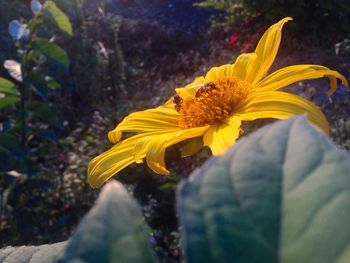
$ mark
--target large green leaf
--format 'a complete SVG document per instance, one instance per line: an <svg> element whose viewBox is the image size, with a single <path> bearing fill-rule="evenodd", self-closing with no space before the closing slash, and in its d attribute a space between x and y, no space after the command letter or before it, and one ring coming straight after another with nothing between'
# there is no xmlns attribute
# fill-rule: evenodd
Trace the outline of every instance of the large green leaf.
<svg viewBox="0 0 350 263"><path fill-rule="evenodd" d="M43 38L36 38L34 42L34 47L42 53L48 59L62 65L66 68L68 67L68 63L69 63L68 57L65 51L60 47L54 43L47 40Z"/></svg>
<svg viewBox="0 0 350 263"><path fill-rule="evenodd" d="M70 262L91 263L110 262L139 263L156 262L151 251L145 232L142 216L140 209L136 203L122 186L121 184L115 181L111 181L103 189L94 207L83 220L75 233L71 238L66 248L65 254L59 262Z"/></svg>
<svg viewBox="0 0 350 263"><path fill-rule="evenodd" d="M0 262L5 263L51 263L56 262L56 260L63 250L67 242L59 242L61 243L49 244L51 245L32 246L10 247L6 247L0 250Z"/></svg>
<svg viewBox="0 0 350 263"><path fill-rule="evenodd" d="M180 188L178 194L178 209L182 226L185 255L187 262L195 263L199 262L276 263L343 263L350 262L350 157L331 143L325 136L308 124L305 118L300 117L268 126L241 140L221 158L213 158L203 167L197 170Z"/></svg>
<svg viewBox="0 0 350 263"><path fill-rule="evenodd" d="M0 110L5 108L8 107L9 107L19 102L21 100L18 97L14 96L7 96L3 98L0 98Z"/></svg>
<svg viewBox="0 0 350 263"><path fill-rule="evenodd" d="M18 88L16 87L14 83L8 80L1 77L0 78L0 93L5 93L3 94L18 96L19 94Z"/></svg>
<svg viewBox="0 0 350 263"><path fill-rule="evenodd" d="M67 17L65 13L62 12L53 1L47 0L49 1L46 1L42 10L43 14L55 23L58 27L61 30L69 35L72 35L72 27L68 17Z"/></svg>

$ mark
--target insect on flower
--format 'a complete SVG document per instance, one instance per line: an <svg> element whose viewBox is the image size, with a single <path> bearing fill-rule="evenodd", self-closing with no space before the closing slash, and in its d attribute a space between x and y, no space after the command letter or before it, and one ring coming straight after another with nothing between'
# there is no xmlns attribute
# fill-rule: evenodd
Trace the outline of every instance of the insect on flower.
<svg viewBox="0 0 350 263"><path fill-rule="evenodd" d="M212 90L216 89L216 88L215 84L211 82L208 82L204 84L199 84L196 86L200 88L196 90L195 96L196 98L200 97L203 93L208 92L210 92Z"/></svg>
<svg viewBox="0 0 350 263"><path fill-rule="evenodd" d="M181 108L182 101L183 101L181 97L179 95L175 95L173 98L174 108L177 112L180 112Z"/></svg>
<svg viewBox="0 0 350 263"><path fill-rule="evenodd" d="M156 173L162 175L169 174L164 161L166 148L183 141L185 145L181 155L186 156L192 155L205 146L209 147L213 155L220 155L233 145L242 133L241 123L262 118L286 119L299 114L305 114L309 121L325 133L329 134L329 126L325 116L317 106L305 99L294 94L279 89L299 81L326 77L330 79L330 89L326 92L329 96L336 90L338 78L347 87L347 80L339 73L321 65L307 64L287 66L272 73L267 74L277 54L281 39L281 32L284 24L293 19L286 17L270 27L261 38L254 52L240 54L234 63L211 68L205 76L198 77L191 83L184 87L175 89L176 94L164 104L152 109L131 113L108 134L109 140L116 145L90 161L88 169L88 179L91 187L99 187L106 181L130 164L146 161L147 165ZM136 134L128 138L122 140L122 134L126 132Z"/></svg>

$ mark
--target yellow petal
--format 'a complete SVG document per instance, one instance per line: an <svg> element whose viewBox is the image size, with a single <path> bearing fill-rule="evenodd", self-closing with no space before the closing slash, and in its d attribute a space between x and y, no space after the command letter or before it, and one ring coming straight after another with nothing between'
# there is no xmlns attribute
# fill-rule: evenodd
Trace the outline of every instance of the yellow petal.
<svg viewBox="0 0 350 263"><path fill-rule="evenodd" d="M233 76L237 77L239 79L247 81L250 83L254 80L256 74L257 66L256 67L257 59L257 55L254 53L244 53L239 56L236 60L234 64L233 71Z"/></svg>
<svg viewBox="0 0 350 263"><path fill-rule="evenodd" d="M251 97L246 101L244 106L237 110L236 115L243 120L254 120L260 118L265 118L286 119L292 116L303 114L306 114L309 120L321 129L325 134L329 135L329 126L326 118L319 108L317 106L305 99L296 95L290 93L278 91L273 91L267 92L258 93Z"/></svg>
<svg viewBox="0 0 350 263"><path fill-rule="evenodd" d="M176 88L175 90L178 95L182 98L185 99L189 98L194 97L197 90L199 88L198 85L204 84L206 81L204 77L202 76L200 77L198 77L191 83L182 88Z"/></svg>
<svg viewBox="0 0 350 263"><path fill-rule="evenodd" d="M205 77L205 82L214 82L226 76L234 76L234 65L232 64L227 64L220 66L211 68L207 73Z"/></svg>
<svg viewBox="0 0 350 263"><path fill-rule="evenodd" d="M293 19L289 17L286 17L270 27L264 34L260 40L256 48L254 53L258 54L257 55L258 63L258 69L256 73L255 77L252 83L255 84L264 76L271 66L275 58L278 51L281 39L281 32L284 24Z"/></svg>
<svg viewBox="0 0 350 263"><path fill-rule="evenodd" d="M163 135L172 134L166 130L162 131L157 131L139 134L126 139L118 143L108 150L91 160L88 167L88 179L91 186L95 188L99 187L106 181L112 177L120 171L131 164L135 162L142 162L142 159L146 157L146 153L149 148L145 148L135 147L142 142L146 142L150 141L154 138L164 138ZM183 131L178 128L177 131Z"/></svg>
<svg viewBox="0 0 350 263"><path fill-rule="evenodd" d="M155 172L159 174L168 174L169 172L165 166L164 154L165 156L165 149L170 146L180 142L188 139L197 137L202 136L209 127L204 125L204 127L200 127L183 130L175 132L152 139L148 144L146 155L146 160L149 167Z"/></svg>
<svg viewBox="0 0 350 263"><path fill-rule="evenodd" d="M164 145L164 141L156 140L158 141L152 141L148 146L146 156L146 161L148 166L156 173L161 175L165 175L169 174L169 172L166 168L165 161L165 151L166 149Z"/></svg>
<svg viewBox="0 0 350 263"><path fill-rule="evenodd" d="M232 117L225 123L219 124L211 126L204 135L203 139L204 145L209 146L211 150L213 155L220 155L224 153L228 148L234 144L236 140L239 136L241 121L238 117Z"/></svg>
<svg viewBox="0 0 350 263"><path fill-rule="evenodd" d="M168 131L170 132L178 129L178 113L174 108L163 106L161 106L156 108L137 112L131 114L124 118L124 120L113 130L108 133L108 137L111 142L114 143L118 142L121 138L122 132L135 132L135 133L159 131Z"/></svg>
<svg viewBox="0 0 350 263"><path fill-rule="evenodd" d="M183 147L182 147L180 151L181 151L181 156L184 157L190 156L196 153L201 149L203 148L203 138L201 137L197 137L192 139L191 139L187 141Z"/></svg>
<svg viewBox="0 0 350 263"><path fill-rule="evenodd" d="M340 79L344 86L348 87L347 80L341 74L326 67L319 65L293 65L280 69L269 75L257 84L255 88L255 92L268 91L273 91L287 86L293 83L304 80L320 78L326 77L330 78L331 82L331 87L328 92L329 96L336 90L337 84L337 79Z"/></svg>
<svg viewBox="0 0 350 263"><path fill-rule="evenodd" d="M133 151L134 145L138 138L136 135L119 143L114 146L110 149L98 156L91 160L88 166L88 181L92 187L97 188L101 186L104 182L108 180L121 170L129 165L134 162Z"/></svg>
<svg viewBox="0 0 350 263"><path fill-rule="evenodd" d="M137 162L141 162L143 158L146 158L148 166L155 172L159 174L166 174L169 172L165 167L164 159L165 149L170 146L179 142L192 138L202 136L208 128L208 126L201 127L184 130L178 128L170 132L166 130L144 133L133 136L118 143L110 149L90 161L88 168L88 179L91 186L96 188L101 186L106 181L112 177L117 173L132 163Z"/></svg>

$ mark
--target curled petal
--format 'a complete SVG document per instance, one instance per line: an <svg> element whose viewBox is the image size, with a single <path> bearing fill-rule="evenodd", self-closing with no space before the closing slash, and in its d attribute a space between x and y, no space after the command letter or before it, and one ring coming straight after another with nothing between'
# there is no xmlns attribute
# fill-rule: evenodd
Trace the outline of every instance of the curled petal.
<svg viewBox="0 0 350 263"><path fill-rule="evenodd" d="M258 93L248 99L243 107L237 110L237 116L246 122L260 118L266 118L285 119L297 115L305 114L311 122L320 128L325 134L329 135L329 126L326 118L319 108L315 105L307 100L297 95L279 91Z"/></svg>
<svg viewBox="0 0 350 263"><path fill-rule="evenodd" d="M139 134L126 139L114 145L113 147L91 160L88 166L88 180L91 186L95 188L99 187L106 181L112 177L120 171L134 162L139 163L146 157L147 148L135 147L140 144L140 142L144 141L146 142L152 140L152 138L157 138L169 133L168 131L157 131Z"/></svg>
<svg viewBox="0 0 350 263"><path fill-rule="evenodd" d="M131 137L120 142L115 145L110 149L91 160L88 167L88 179L91 186L97 188L101 186L106 181L123 169L134 162L141 163L145 157L150 168L155 172L159 174L167 174L168 170L166 169L164 160L165 150L168 147L179 142L192 138L202 136L208 128L207 126L184 130L179 129L171 131L157 131L139 134Z"/></svg>
<svg viewBox="0 0 350 263"><path fill-rule="evenodd" d="M309 65L295 65L286 67L278 70L269 75L261 81L255 86L255 91L260 92L277 90L299 81L327 77L331 80L331 87L327 93L330 95L336 90L337 84L337 79L340 79L344 86L348 87L347 80L339 72L335 71L323 66L319 65Z"/></svg>
<svg viewBox="0 0 350 263"><path fill-rule="evenodd" d="M161 138L156 138L152 139L148 145L146 156L147 165L155 172L159 174L167 174L170 172L166 168L164 158L165 153L165 149L170 146L185 140L196 137L202 136L206 131L210 127L206 126L202 126L204 127L200 127L183 130L169 134L165 135Z"/></svg>
<svg viewBox="0 0 350 263"><path fill-rule="evenodd" d="M203 148L203 138L201 137L197 137L195 138L189 139L186 143L181 149L181 156L184 157L190 156L196 153L201 149Z"/></svg>

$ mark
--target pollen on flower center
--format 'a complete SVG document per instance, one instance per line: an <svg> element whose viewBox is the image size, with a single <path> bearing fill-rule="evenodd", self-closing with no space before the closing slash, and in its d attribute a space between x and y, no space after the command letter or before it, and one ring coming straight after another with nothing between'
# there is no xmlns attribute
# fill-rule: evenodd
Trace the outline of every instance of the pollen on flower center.
<svg viewBox="0 0 350 263"><path fill-rule="evenodd" d="M222 122L233 114L235 110L235 107L240 101L246 97L251 87L249 83L233 77L223 77L213 82L209 82L198 86L198 90L196 92L195 97L183 100L178 96L174 96L174 107L179 113L179 120L178 124L180 128L185 129L209 125Z"/></svg>

